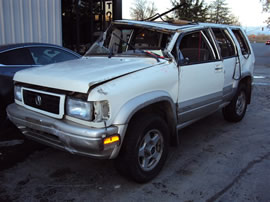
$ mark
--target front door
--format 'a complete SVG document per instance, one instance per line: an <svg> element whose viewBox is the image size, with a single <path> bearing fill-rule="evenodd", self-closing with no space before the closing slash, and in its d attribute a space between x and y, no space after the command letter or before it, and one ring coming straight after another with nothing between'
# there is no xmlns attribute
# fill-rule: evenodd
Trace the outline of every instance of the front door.
<svg viewBox="0 0 270 202"><path fill-rule="evenodd" d="M180 43L178 43L179 58L183 58L179 68L179 76L178 111L178 119L180 123L184 123L188 121L200 118L218 109L219 106L222 101L222 93L224 81L224 75L223 62L219 58L210 41L207 36L207 30L200 30L194 32L188 33L183 36L180 36Z"/></svg>

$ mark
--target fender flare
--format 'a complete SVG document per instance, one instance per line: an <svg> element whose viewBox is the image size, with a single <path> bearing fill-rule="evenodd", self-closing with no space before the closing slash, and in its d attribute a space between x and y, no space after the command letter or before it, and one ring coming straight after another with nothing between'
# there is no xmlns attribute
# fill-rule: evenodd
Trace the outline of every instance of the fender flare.
<svg viewBox="0 0 270 202"><path fill-rule="evenodd" d="M136 97L130 100L123 105L116 116L113 121L113 124L118 125L128 124L130 120L133 116L135 113L144 108L158 102L165 101L169 103L174 115L174 119L175 123L177 123L176 112L176 106L168 93L164 91L151 91L153 92L146 93Z"/></svg>

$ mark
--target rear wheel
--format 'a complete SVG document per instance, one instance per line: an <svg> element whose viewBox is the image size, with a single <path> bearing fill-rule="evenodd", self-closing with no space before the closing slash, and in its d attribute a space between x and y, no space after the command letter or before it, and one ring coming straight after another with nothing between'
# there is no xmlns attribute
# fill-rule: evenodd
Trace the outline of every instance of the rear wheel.
<svg viewBox="0 0 270 202"><path fill-rule="evenodd" d="M223 115L225 119L226 120L232 122L237 122L242 120L245 114L247 106L247 92L245 86L242 84L240 84L236 94L229 105L224 108L223 109Z"/></svg>
<svg viewBox="0 0 270 202"><path fill-rule="evenodd" d="M115 162L116 167L120 173L130 177L137 182L146 182L154 178L161 170L165 162L167 156L169 143L168 129L167 125L164 120L160 117L153 114L147 114L139 117L131 122L124 140L121 151Z"/></svg>

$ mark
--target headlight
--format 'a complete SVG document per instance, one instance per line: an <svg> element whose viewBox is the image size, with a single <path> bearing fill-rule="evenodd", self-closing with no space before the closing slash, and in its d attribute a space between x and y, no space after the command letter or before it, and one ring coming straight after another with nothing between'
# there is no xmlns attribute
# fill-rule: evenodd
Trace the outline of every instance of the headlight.
<svg viewBox="0 0 270 202"><path fill-rule="evenodd" d="M15 85L14 90L14 98L19 101L22 102L22 95L21 86L19 86Z"/></svg>
<svg viewBox="0 0 270 202"><path fill-rule="evenodd" d="M93 113L93 106L91 102L87 102L77 99L68 97L67 99L66 106L66 111L67 115L77 118L90 121L91 119L92 121Z"/></svg>
<svg viewBox="0 0 270 202"><path fill-rule="evenodd" d="M109 119L110 115L109 106L108 101L101 101L89 102L83 101L79 99L68 97L66 103L66 114L73 117L89 121L100 122L104 121Z"/></svg>

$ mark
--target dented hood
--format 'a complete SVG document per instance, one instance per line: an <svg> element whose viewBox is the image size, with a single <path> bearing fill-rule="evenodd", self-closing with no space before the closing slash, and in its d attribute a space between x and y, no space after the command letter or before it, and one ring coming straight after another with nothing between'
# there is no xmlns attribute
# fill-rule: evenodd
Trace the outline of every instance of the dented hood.
<svg viewBox="0 0 270 202"><path fill-rule="evenodd" d="M83 93L87 93L90 86L109 80L146 68L150 67L158 63L154 58L146 58L134 57L130 58L122 57L123 58L115 57L111 58L105 57L83 57L83 58L75 60L52 64L40 67L36 67L17 72L14 77L14 81L21 82L41 86L63 90L79 92Z"/></svg>

